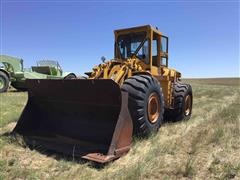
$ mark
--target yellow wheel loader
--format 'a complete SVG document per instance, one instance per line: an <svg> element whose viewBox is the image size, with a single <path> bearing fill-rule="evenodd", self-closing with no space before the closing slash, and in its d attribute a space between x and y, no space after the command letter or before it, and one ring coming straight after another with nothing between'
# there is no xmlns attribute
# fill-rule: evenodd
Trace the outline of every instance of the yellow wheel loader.
<svg viewBox="0 0 240 180"><path fill-rule="evenodd" d="M190 85L181 83L180 80L181 74L175 70L168 68L168 37L164 36L159 30L148 25L132 28L115 30L115 55L113 59L94 67L92 71L86 73L87 78L63 80L27 80L28 94L28 102L13 132L13 133L22 135L26 143L31 146L44 148L94 161L101 163L105 163L118 158L129 151L133 135L145 137L152 133L157 132L164 119L175 120L189 119L192 111L192 90Z"/></svg>

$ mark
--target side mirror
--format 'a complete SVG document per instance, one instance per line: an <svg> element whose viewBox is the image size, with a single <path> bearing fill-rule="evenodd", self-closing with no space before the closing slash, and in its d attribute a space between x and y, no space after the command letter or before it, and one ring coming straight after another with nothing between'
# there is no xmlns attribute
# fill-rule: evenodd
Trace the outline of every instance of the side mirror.
<svg viewBox="0 0 240 180"><path fill-rule="evenodd" d="M103 55L101 58L101 60L104 64L106 60L106 59Z"/></svg>

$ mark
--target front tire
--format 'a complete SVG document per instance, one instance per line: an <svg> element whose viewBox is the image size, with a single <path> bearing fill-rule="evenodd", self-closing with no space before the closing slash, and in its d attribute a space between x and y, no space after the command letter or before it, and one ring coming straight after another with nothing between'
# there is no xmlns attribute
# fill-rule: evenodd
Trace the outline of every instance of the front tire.
<svg viewBox="0 0 240 180"><path fill-rule="evenodd" d="M9 79L7 75L5 75L7 74L1 71L0 72L0 93L5 92L8 90L9 86Z"/></svg>
<svg viewBox="0 0 240 180"><path fill-rule="evenodd" d="M157 132L163 120L164 108L164 102L162 90L159 83L156 78L146 75L137 75L131 77L124 81L122 86L122 90L128 92L129 97L128 106L132 118L133 124L133 130L134 134L140 137L146 137L152 133Z"/></svg>

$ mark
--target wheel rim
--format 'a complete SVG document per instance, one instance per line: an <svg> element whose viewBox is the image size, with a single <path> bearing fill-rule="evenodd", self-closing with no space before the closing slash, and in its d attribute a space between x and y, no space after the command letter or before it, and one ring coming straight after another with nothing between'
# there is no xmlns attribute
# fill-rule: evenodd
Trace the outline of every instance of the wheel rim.
<svg viewBox="0 0 240 180"><path fill-rule="evenodd" d="M153 93L149 96L148 103L148 118L151 123L155 123L158 119L160 114L160 108L159 95L158 97L157 93Z"/></svg>
<svg viewBox="0 0 240 180"><path fill-rule="evenodd" d="M0 89L3 89L5 85L5 82L3 78L1 76L0 79Z"/></svg>
<svg viewBox="0 0 240 180"><path fill-rule="evenodd" d="M191 101L191 96L189 95L187 95L185 99L185 116L186 116L190 115L191 111L192 101L191 103L192 99Z"/></svg>

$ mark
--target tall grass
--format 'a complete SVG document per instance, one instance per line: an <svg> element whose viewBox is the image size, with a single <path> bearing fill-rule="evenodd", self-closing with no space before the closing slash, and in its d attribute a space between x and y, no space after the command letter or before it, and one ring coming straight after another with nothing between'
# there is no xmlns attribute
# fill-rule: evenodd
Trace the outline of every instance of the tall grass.
<svg viewBox="0 0 240 180"><path fill-rule="evenodd" d="M0 128L3 127L11 122L16 122L18 119L26 103L27 97L27 93L23 92L9 92L7 93L0 93Z"/></svg>

